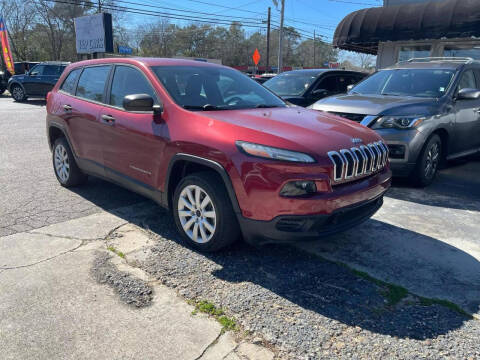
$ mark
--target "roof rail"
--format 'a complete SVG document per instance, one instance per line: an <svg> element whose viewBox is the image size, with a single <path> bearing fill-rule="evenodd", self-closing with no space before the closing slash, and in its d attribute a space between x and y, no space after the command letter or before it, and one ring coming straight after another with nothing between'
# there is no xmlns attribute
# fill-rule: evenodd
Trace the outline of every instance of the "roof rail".
<svg viewBox="0 0 480 360"><path fill-rule="evenodd" d="M419 62L448 62L461 63L468 64L473 62L477 60L470 57L425 57L423 58L412 58L408 60L404 61L398 62L398 64L406 63Z"/></svg>

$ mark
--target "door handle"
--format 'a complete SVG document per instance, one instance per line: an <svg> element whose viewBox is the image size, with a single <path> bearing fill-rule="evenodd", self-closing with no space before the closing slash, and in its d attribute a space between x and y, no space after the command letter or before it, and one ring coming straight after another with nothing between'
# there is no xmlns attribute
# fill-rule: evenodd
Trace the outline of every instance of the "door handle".
<svg viewBox="0 0 480 360"><path fill-rule="evenodd" d="M107 124L109 125L113 125L115 122L115 118L113 116L109 115L102 115L101 118L102 118L102 122Z"/></svg>
<svg viewBox="0 0 480 360"><path fill-rule="evenodd" d="M64 105L63 106L64 111L68 112L72 110L72 107L70 105L66 104Z"/></svg>

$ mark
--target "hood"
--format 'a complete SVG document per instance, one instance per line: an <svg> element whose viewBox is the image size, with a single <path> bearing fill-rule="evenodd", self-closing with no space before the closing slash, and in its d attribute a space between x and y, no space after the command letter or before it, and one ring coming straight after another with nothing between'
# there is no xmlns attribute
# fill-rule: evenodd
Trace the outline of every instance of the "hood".
<svg viewBox="0 0 480 360"><path fill-rule="evenodd" d="M317 154L324 157L328 151L353 147L353 138L361 139L365 144L380 140L379 136L373 131L352 121L312 110L296 107L285 108L252 109L225 111L215 111L203 112L201 116L207 116L211 120L215 120L216 131L220 131L227 136L234 136L234 140L241 140L313 154ZM231 125L235 127L232 132Z"/></svg>
<svg viewBox="0 0 480 360"><path fill-rule="evenodd" d="M350 94L335 96L322 99L312 105L312 109L333 112L349 113L369 115L399 115L403 116L408 115L434 115L438 113L439 106L441 102L439 99L433 98L404 97L396 96L370 95Z"/></svg>

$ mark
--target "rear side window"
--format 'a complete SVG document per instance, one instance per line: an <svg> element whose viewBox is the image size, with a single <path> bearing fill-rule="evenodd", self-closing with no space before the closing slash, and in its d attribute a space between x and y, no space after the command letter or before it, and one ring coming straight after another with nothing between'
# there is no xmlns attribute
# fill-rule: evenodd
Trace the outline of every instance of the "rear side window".
<svg viewBox="0 0 480 360"><path fill-rule="evenodd" d="M65 68L65 66L57 65L49 65L45 67L45 69L43 75L48 76L60 76Z"/></svg>
<svg viewBox="0 0 480 360"><path fill-rule="evenodd" d="M111 88L110 101L111 105L123 108L123 100L125 96L136 94L148 94L154 99L154 103L158 104L154 90L143 74L138 70L129 66L116 66Z"/></svg>
<svg viewBox="0 0 480 360"><path fill-rule="evenodd" d="M81 69L75 69L69 73L62 85L60 89L61 90L72 95L74 95L75 91L75 85L78 77L81 71Z"/></svg>
<svg viewBox="0 0 480 360"><path fill-rule="evenodd" d="M111 66L97 66L85 68L80 76L78 83L76 92L76 96L95 101L99 102L103 102L103 98L105 85Z"/></svg>

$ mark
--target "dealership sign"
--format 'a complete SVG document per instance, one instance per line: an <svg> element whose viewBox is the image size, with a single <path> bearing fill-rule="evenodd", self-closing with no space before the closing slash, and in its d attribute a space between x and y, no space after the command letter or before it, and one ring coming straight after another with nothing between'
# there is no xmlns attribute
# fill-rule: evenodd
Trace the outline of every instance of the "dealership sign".
<svg viewBox="0 0 480 360"><path fill-rule="evenodd" d="M77 53L82 54L102 53L107 52L113 52L112 18L111 14L106 13L102 13L76 18L74 19L75 27Z"/></svg>

